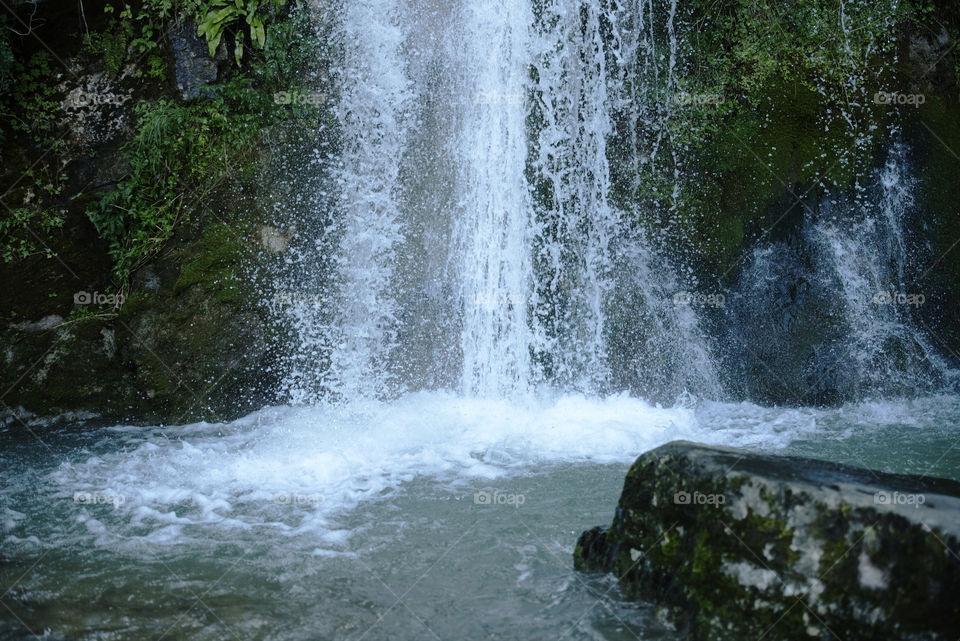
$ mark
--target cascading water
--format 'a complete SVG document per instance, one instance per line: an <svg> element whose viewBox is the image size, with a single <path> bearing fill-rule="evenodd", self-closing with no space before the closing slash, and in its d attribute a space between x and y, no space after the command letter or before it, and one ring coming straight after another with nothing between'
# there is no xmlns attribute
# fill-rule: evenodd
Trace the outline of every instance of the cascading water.
<svg viewBox="0 0 960 641"><path fill-rule="evenodd" d="M554 384L593 393L628 390L645 398L672 401L686 392L713 398L722 397L711 349L701 329L696 309L676 304L675 295L688 288L640 223L645 213L614 201L633 201L622 194L636 189L636 168L643 158L655 158L676 91L674 73L678 48L674 25L676 2L658 8L649 2L628 2L613 8L599 4L560 3L544 5L538 15L532 117L536 134L529 163L537 202L537 307L539 361ZM628 176L627 185L615 185L616 173ZM665 42L654 32L655 21ZM660 58L662 48L667 53L665 64Z"/></svg>
<svg viewBox="0 0 960 641"><path fill-rule="evenodd" d="M537 52L532 73L536 81L532 91L540 132L532 147L531 169L539 191L537 240L539 271L537 318L541 325L543 356L556 382L591 391L603 388L609 376L605 346L606 307L611 286L611 243L619 230L619 216L609 202L610 176L606 148L612 127L609 110L607 52L600 30L601 12L599 6L559 3L543 7L538 18Z"/></svg>
<svg viewBox="0 0 960 641"><path fill-rule="evenodd" d="M385 3L371 0L344 3L343 34L344 63L339 75L341 79L339 113L343 129L341 168L338 180L341 193L341 208L337 232L341 239L337 260L337 293L333 296L336 312L328 344L334 345L326 378L335 381L335 390L346 395L372 395L384 387L387 369L385 359L396 337L396 302L391 290L397 245L402 241L403 223L398 205L398 178L409 125L412 95L400 53L406 37L400 22L402 3Z"/></svg>
<svg viewBox="0 0 960 641"><path fill-rule="evenodd" d="M729 323L747 362L750 398L785 398L790 402L834 402L882 396L908 396L946 388L955 375L913 318L917 308L925 303L924 293L911 284L913 267L924 258L911 245L906 232L914 215L914 184L905 147L894 143L884 166L874 174L873 180L856 196L825 194L814 207L807 205L797 232L788 239L758 245L740 279Z"/></svg>
<svg viewBox="0 0 960 641"><path fill-rule="evenodd" d="M462 27L455 32L462 38L463 69L469 69L469 105L459 134L461 187L456 251L463 313L462 326L462 390L465 394L497 397L525 391L530 379L531 330L527 310L531 289L531 205L524 174L526 151L526 82L528 73L530 8L525 3L501 0L487 3L464 3Z"/></svg>
<svg viewBox="0 0 960 641"><path fill-rule="evenodd" d="M640 42L619 32L619 25L654 20L654 10L641 4L615 10L566 0L533 6L512 1L445 6L428 2L376 10L361 1L342 13L344 57L339 86L342 141L339 175L340 200L331 234L340 239L329 299L336 302L329 327L311 347L326 346L330 358L318 359L317 384L345 397L372 397L425 388L452 387L469 396L498 398L525 394L538 384L593 393L628 389L649 394L695 391L716 394L708 348L698 329L695 312L671 303L679 281L636 226L637 215L612 204L611 151L615 123L637 87L658 83L658 65L636 64L655 49L645 34ZM694 364L687 369L654 354L672 347ZM639 338L652 349L623 356L623 343ZM672 8L668 15L672 72L676 46ZM631 316L619 311L628 298Z"/></svg>
<svg viewBox="0 0 960 641"><path fill-rule="evenodd" d="M913 184L905 148L895 143L883 169L879 171L871 191L876 200L859 202L852 212L842 206L837 213L827 209L809 229L810 240L815 248L814 270L819 276L825 290L835 291L842 311L843 327L843 358L848 361L850 385L857 395L881 393L900 395L935 389L949 376L950 369L912 318L912 312L926 301L923 293L910 288L907 272L912 256L904 233L914 206Z"/></svg>

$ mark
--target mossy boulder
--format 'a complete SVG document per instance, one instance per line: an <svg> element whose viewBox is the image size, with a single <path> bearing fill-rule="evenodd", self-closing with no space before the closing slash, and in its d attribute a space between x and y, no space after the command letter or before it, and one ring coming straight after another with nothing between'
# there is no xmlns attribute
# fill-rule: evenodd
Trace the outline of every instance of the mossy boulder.
<svg viewBox="0 0 960 641"><path fill-rule="evenodd" d="M597 527L581 535L574 554L575 566L582 571L615 572L627 597L663 605L680 630L693 639L729 640L751 638L788 639L955 639L960 622L956 599L960 584L960 483L942 479L888 474L812 459L769 455L676 441L640 456L628 473L613 523L607 531Z"/></svg>

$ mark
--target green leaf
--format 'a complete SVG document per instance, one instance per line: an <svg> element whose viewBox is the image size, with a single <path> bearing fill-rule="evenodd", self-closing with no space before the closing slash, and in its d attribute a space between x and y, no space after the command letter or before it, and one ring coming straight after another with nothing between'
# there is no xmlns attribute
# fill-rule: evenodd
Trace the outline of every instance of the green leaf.
<svg viewBox="0 0 960 641"><path fill-rule="evenodd" d="M233 6L228 6L206 15L206 19L215 23L218 23L226 21L231 21L240 15L238 11Z"/></svg>
<svg viewBox="0 0 960 641"><path fill-rule="evenodd" d="M215 34L215 30L224 28L223 22L236 16L235 10L232 6L208 13L198 26L197 36L205 36L208 40Z"/></svg>
<svg viewBox="0 0 960 641"><path fill-rule="evenodd" d="M240 66L243 55L243 34L239 33L237 36L235 46L235 60L237 65Z"/></svg>
<svg viewBox="0 0 960 641"><path fill-rule="evenodd" d="M207 13L203 20L198 26L198 36L203 36L206 38L209 50L211 56L215 56L215 52L221 40L223 30L228 22L232 21L238 14L236 8L232 6L227 6Z"/></svg>
<svg viewBox="0 0 960 641"><path fill-rule="evenodd" d="M262 20L258 17L254 16L252 21L250 22L251 28L251 38L253 42L257 47L262 49L265 45L265 29Z"/></svg>
<svg viewBox="0 0 960 641"><path fill-rule="evenodd" d="M209 51L211 57L215 56L216 50L221 40L223 31L223 25L217 25L214 35L208 35L208 39L207 39Z"/></svg>

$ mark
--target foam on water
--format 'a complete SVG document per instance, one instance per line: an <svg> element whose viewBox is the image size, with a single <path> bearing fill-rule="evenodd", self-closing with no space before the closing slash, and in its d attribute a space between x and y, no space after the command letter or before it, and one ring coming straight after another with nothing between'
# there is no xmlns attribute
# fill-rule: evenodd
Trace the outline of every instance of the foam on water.
<svg viewBox="0 0 960 641"><path fill-rule="evenodd" d="M106 429L97 442L73 453L39 482L56 497L68 500L78 492L103 497L120 497L111 510L88 510L82 505L75 506L87 535L104 545L141 537L155 543L171 543L237 529L265 528L281 535L310 534L336 548L347 536L337 525L337 518L360 503L403 489L403 484L424 476L448 486L464 488L464 497L482 484L506 476L523 475L538 466L577 463L629 463L642 453L671 440L682 439L735 446L777 448L816 429L815 411L763 409L749 404L683 403L667 409L624 395L601 399L575 395L529 402L468 399L448 393L422 392L389 403L370 401L334 406L269 408L228 424L207 424L145 429L120 426Z"/></svg>
<svg viewBox="0 0 960 641"><path fill-rule="evenodd" d="M97 427L89 423L42 430L45 449L17 426L0 426L0 468L6 472L0 494L0 547L14 574L25 577L9 601L30 628L54 630L55 638L107 638L108 631L125 630L124 639L175 627L174 639L219 639L226 630L184 616L184 605L202 597L222 623L246 638L341 638L344 630L374 629L371 638L419 638L403 617L379 621L397 602L392 586L419 586L403 599L446 638L557 638L578 626L591 638L611 638L590 632L608 630L609 608L597 608L596 594L609 594L613 584L586 589L567 561L579 531L610 520L628 463L641 453L669 440L684 439L825 458L882 470L955 477L960 465L954 446L960 396L873 401L834 408L773 408L681 398L673 407L661 407L623 395L604 398L569 395L525 401L476 400L445 393L410 393L393 402L360 401L334 406L268 408L232 423L161 427ZM521 508L474 503L478 490L525 497ZM632 605L616 617L645 630L652 618ZM490 610L503 629L490 629ZM621 608L613 596L607 606Z"/></svg>

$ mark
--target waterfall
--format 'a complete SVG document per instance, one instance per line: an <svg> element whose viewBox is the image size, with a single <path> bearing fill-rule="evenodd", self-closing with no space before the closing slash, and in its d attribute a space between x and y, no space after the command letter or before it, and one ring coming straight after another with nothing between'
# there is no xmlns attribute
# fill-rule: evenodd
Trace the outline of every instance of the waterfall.
<svg viewBox="0 0 960 641"><path fill-rule="evenodd" d="M611 7L601 2L495 0L476 2L342 0L335 12L342 56L335 74L340 151L334 169L337 195L323 241L336 254L328 273L300 276L323 284L326 311L295 315L300 342L293 401L310 401L310 389L341 398L392 396L420 389L455 389L466 396L496 398L525 395L540 387L599 394L625 391L672 400L685 391L718 396L710 350L694 308L675 305L674 293L687 287L638 223L644 215L616 193L614 161L626 168L656 151L636 133L660 108L661 101L637 108L638 102L663 93L663 75L672 82L676 62L675 1L662 13L646 1ZM670 54L665 72L655 59L660 45ZM630 130L630 144L624 145L617 129ZM657 45L655 31L668 33L668 42Z"/></svg>
<svg viewBox="0 0 960 641"><path fill-rule="evenodd" d="M660 140L637 141L636 131L664 131L663 122L669 115L678 53L675 28L676 1L658 12L650 2L626 3L612 10L601 3L560 2L544 5L537 16L532 95L536 138L529 163L537 201L537 294L535 308L538 333L538 359L556 385L592 392L627 389L651 397L672 399L686 390L713 396L720 394L709 349L693 309L675 305L674 294L685 288L666 256L657 251L637 222L644 213L614 204L614 160L619 153L620 172L634 176L641 156L655 157ZM663 22L666 42L659 43L651 25ZM617 123L631 135L627 143L618 139ZM665 69L657 59L661 46L667 51Z"/></svg>
<svg viewBox="0 0 960 641"><path fill-rule="evenodd" d="M862 393L908 393L922 389L931 389L948 374L949 368L914 321L913 312L926 302L922 292L911 288L908 271L912 257L905 232L914 204L914 183L910 171L906 149L896 142L891 149L884 167L878 171L871 190L873 198L853 203L836 214L829 207L809 229L810 240L815 249L815 269L824 288L837 293L844 331L842 352L850 364L851 387Z"/></svg>
<svg viewBox="0 0 960 641"><path fill-rule="evenodd" d="M396 246L402 241L403 229L397 202L397 190L401 155L405 146L412 95L400 55L405 35L399 23L404 8L402 3L377 0L345 1L344 32L345 55L339 115L344 127L340 182L342 189L342 239L338 257L338 273L341 280L337 305L335 344L331 366L344 393L374 394L384 385L385 357L395 340L396 324L396 303L391 294L391 287Z"/></svg>
<svg viewBox="0 0 960 641"><path fill-rule="evenodd" d="M789 239L763 243L755 249L740 279L736 296L738 301L727 321L746 361L747 395L752 398L786 399L790 403L833 402L878 396L908 396L943 388L955 376L947 362L941 357L915 319L919 307L926 303L924 293L912 285L915 267L924 257L906 233L915 214L914 185L906 147L894 142L883 167L879 168L860 194L828 193L806 211L796 232Z"/></svg>
<svg viewBox="0 0 960 641"><path fill-rule="evenodd" d="M460 217L456 224L456 246L462 309L462 392L469 395L494 396L523 392L529 383L531 334L527 311L531 290L531 204L524 174L527 145L526 124L526 82L528 73L531 12L526 3L509 0L494 0L481 3L468 3L463 12L462 68L469 79L467 98L473 102L467 107L460 134L461 188Z"/></svg>
<svg viewBox="0 0 960 641"><path fill-rule="evenodd" d="M540 131L530 165L539 191L537 234L539 277L536 312L542 331L540 349L547 354L552 372L557 381L590 390L600 389L609 376L605 349L606 307L612 284L610 246L619 231L620 215L609 203L610 173L607 157L607 140L612 133L606 47L601 32L601 20L606 17L598 5L563 2L543 7L538 18L537 51L533 61L535 83L532 90Z"/></svg>
<svg viewBox="0 0 960 641"><path fill-rule="evenodd" d="M713 339L704 329L708 321L730 345L724 353L742 376L725 372L727 379L745 381L745 397L763 400L827 401L935 388L949 370L916 323L908 300L911 253L907 230L914 201L907 151L897 144L869 187L824 196L791 234L761 243L746 262L728 307L689 303L716 300L723 291L701 292L684 257L667 252L672 216L640 209L638 166L660 163L673 171L674 185L657 200L669 215L677 205L683 162L676 144L665 144L676 118L674 99L688 62L678 2L641 0L614 4L568 0L457 0L343 0L327 10L335 19L340 61L333 71L340 139L332 166L336 195L317 245L333 257L299 276L322 290L309 304L290 305L298 351L289 385L293 402L314 402L322 398L387 398L418 390L443 389L478 398L520 397L542 390L604 395L624 391L666 403L683 396L723 397ZM665 220L663 229L651 230L649 220Z"/></svg>

